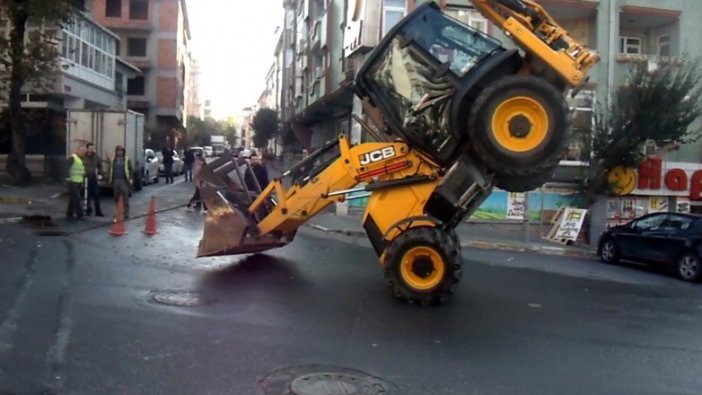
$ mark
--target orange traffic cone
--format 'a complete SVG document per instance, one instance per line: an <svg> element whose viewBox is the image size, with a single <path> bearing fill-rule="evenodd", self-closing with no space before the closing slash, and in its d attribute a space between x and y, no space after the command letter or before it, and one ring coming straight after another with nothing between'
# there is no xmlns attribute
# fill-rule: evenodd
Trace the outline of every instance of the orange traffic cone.
<svg viewBox="0 0 702 395"><path fill-rule="evenodd" d="M123 211L124 213L122 197L120 197L117 205L115 213L115 217L113 221L113 224L110 229L109 234L116 236L121 236L125 234L124 216Z"/></svg>
<svg viewBox="0 0 702 395"><path fill-rule="evenodd" d="M152 196L150 201L148 213L146 221L145 228L143 232L148 235L153 235L157 233L156 227L155 204L155 198L156 197Z"/></svg>

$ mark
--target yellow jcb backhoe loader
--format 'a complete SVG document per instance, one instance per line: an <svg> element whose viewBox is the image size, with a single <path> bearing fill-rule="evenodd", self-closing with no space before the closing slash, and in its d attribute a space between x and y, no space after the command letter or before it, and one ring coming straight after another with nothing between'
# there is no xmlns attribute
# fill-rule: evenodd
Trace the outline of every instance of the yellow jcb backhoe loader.
<svg viewBox="0 0 702 395"><path fill-rule="evenodd" d="M442 302L452 294L461 276L460 244L454 228L476 210L495 186L508 191L527 191L541 186L553 173L565 149L569 128L569 110L564 98L567 90L580 88L599 57L571 38L538 4L525 0L472 0L476 8L509 36L525 53L503 47L501 42L442 13L434 2L424 3L397 24L371 53L356 75L353 92L366 103L373 125L356 118L377 141L353 145L341 134L337 141L330 141L264 188L248 188L244 178L253 174L246 160L227 154L204 167L199 178L205 183L201 193L210 210L197 256L231 255L259 252L289 244L301 225L332 203L343 201L349 193L361 191L371 192L362 223L379 258L387 284L396 296L412 303L431 304Z"/></svg>

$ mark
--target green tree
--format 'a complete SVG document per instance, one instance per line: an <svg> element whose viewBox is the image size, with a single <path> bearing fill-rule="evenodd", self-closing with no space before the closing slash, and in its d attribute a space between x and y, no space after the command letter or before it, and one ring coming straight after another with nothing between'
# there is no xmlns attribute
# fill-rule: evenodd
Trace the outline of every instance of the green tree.
<svg viewBox="0 0 702 395"><path fill-rule="evenodd" d="M584 186L586 203L592 203L597 194L609 192L608 173L618 165L635 166L642 160L642 146L649 141L653 141L660 147L689 143L699 140L700 130L689 127L702 114L702 88L700 81L702 77L699 60L684 60L661 65L658 69L649 72L647 62L638 62L630 70L626 84L618 90L617 95L606 110L598 109L593 132L590 138L585 141L586 150L591 154L591 164L587 169Z"/></svg>
<svg viewBox="0 0 702 395"><path fill-rule="evenodd" d="M27 29L28 22L41 23L48 27L59 27L71 22L73 15L80 10L79 1L73 0L0 0L0 13L9 20L9 37L0 37L0 63L8 72L0 81L4 92L8 92L8 119L7 128L11 142L11 148L7 163L7 170L16 184L25 185L32 179L27 168L25 156L26 150L25 142L27 125L27 119L21 105L22 99L22 90L31 87L41 91L43 83L55 76L57 68L58 49L56 33L57 29L50 29L48 34L37 29Z"/></svg>
<svg viewBox="0 0 702 395"><path fill-rule="evenodd" d="M236 144L238 137L236 130L235 120L232 118L224 120L216 120L209 117L204 120L194 117L189 117L187 129L188 144L192 146L207 146L211 145L211 136L216 135L224 135L232 146Z"/></svg>
<svg viewBox="0 0 702 395"><path fill-rule="evenodd" d="M278 134L279 128L278 114L275 110L267 108L261 108L254 116L252 122L252 127L254 131L253 141L256 148L263 148L267 146L269 140Z"/></svg>

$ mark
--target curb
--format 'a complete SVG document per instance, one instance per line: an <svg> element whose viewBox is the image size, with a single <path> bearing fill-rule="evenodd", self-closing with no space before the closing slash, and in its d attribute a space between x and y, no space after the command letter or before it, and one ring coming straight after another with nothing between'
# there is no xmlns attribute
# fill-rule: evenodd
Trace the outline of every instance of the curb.
<svg viewBox="0 0 702 395"><path fill-rule="evenodd" d="M587 258L596 258L596 254L591 251L576 250L559 247L543 246L536 245L532 246L514 245L506 243L481 241L469 241L460 243L462 248L471 248L491 250L511 251L516 252L529 252L550 255L565 256Z"/></svg>
<svg viewBox="0 0 702 395"><path fill-rule="evenodd" d="M462 248L472 248L490 250L510 251L517 252L530 252L548 255L565 256L587 258L596 258L596 254L592 251L576 250L554 246L528 245L530 246L512 244L503 242L498 242L474 240L460 243ZM348 236L365 237L366 233L363 231L355 230L331 229L315 224L311 224L306 226L319 231L327 233L335 233Z"/></svg>

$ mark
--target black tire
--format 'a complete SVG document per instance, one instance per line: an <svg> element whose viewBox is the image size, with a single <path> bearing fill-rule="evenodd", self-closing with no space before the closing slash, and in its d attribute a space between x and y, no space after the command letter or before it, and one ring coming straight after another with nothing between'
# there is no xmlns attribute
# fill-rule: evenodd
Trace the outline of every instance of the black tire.
<svg viewBox="0 0 702 395"><path fill-rule="evenodd" d="M681 255L676 264L676 271L679 278L688 282L698 282L702 276L702 261L698 255L694 253L685 253Z"/></svg>
<svg viewBox="0 0 702 395"><path fill-rule="evenodd" d="M568 106L562 94L550 83L543 79L531 76L514 75L501 78L490 85L479 94L470 110L468 121L468 131L474 152L489 169L505 177L534 177L550 171L557 165L564 153L569 137L570 120ZM494 131L493 122L498 123L509 123L508 130Z"/></svg>
<svg viewBox="0 0 702 395"><path fill-rule="evenodd" d="M495 185L501 189L510 192L527 192L539 188L551 179L555 171L555 167L541 174L514 176L497 174L495 177Z"/></svg>
<svg viewBox="0 0 702 395"><path fill-rule="evenodd" d="M423 305L435 305L447 301L455 289L460 280L462 272L462 266L459 241L454 231L447 231L436 228L422 227L409 229L391 241L385 252L385 258L383 266L385 279L395 296L410 303L417 303ZM407 261L407 265L403 264L408 253L413 254L419 254L411 262ZM423 284L412 284L413 276L417 282L427 281ZM431 265L431 272L427 273L427 265ZM415 271L422 271L426 273L419 274ZM425 256L421 253L430 254Z"/></svg>
<svg viewBox="0 0 702 395"><path fill-rule="evenodd" d="M617 250L616 244L612 238L606 238L601 244L598 251L599 258L605 263L612 264L618 263L619 259L619 254Z"/></svg>

